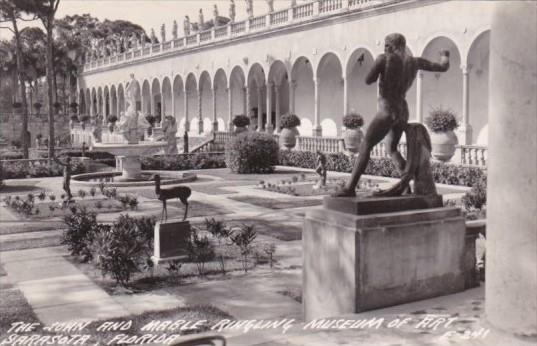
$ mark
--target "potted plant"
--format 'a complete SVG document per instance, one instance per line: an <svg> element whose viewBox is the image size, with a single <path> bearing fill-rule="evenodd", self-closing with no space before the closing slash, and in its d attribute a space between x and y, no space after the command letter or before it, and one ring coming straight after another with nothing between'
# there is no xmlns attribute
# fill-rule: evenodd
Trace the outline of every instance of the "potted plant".
<svg viewBox="0 0 537 346"><path fill-rule="evenodd" d="M157 120L156 117L150 114L149 114L145 116L145 118L150 125L150 126L147 130L148 137L149 136L151 136L153 132L153 128L156 121Z"/></svg>
<svg viewBox="0 0 537 346"><path fill-rule="evenodd" d="M239 133L243 132L247 130L246 127L250 124L250 120L247 116L243 115L237 115L233 118L232 122L235 127L235 133Z"/></svg>
<svg viewBox="0 0 537 346"><path fill-rule="evenodd" d="M359 149L359 146L364 136L361 127L364 123L362 116L355 112L351 112L343 117L343 124L346 129L343 135L345 146L347 150L353 153L357 153Z"/></svg>
<svg viewBox="0 0 537 346"><path fill-rule="evenodd" d="M22 103L20 102L13 102L12 107L15 109L20 109L22 107Z"/></svg>
<svg viewBox="0 0 537 346"><path fill-rule="evenodd" d="M441 108L440 107L432 109L429 115L425 120L425 123L431 132L432 156L439 161L449 161L454 155L458 141L457 137L453 131L459 126L456 116L452 110Z"/></svg>
<svg viewBox="0 0 537 346"><path fill-rule="evenodd" d="M109 124L109 131L112 132L114 131L115 124L118 119L116 115L109 115L107 119Z"/></svg>
<svg viewBox="0 0 537 346"><path fill-rule="evenodd" d="M60 102L57 101L53 103L53 106L55 109L57 113L60 109L62 105Z"/></svg>
<svg viewBox="0 0 537 346"><path fill-rule="evenodd" d="M81 126L83 130L85 129L85 125L88 120L89 120L89 116L87 115L82 115L79 119L80 123L81 121Z"/></svg>
<svg viewBox="0 0 537 346"><path fill-rule="evenodd" d="M39 102L35 102L33 105L38 115L40 112L41 107L42 109L42 104Z"/></svg>
<svg viewBox="0 0 537 346"><path fill-rule="evenodd" d="M301 125L300 119L296 115L292 114L286 114L281 117L280 124L282 128L280 135L280 139L282 146L283 146L290 150L296 146L296 137L299 133L296 127Z"/></svg>
<svg viewBox="0 0 537 346"><path fill-rule="evenodd" d="M70 106L71 111L74 113L76 113L78 108L78 103L76 102L71 102L69 106Z"/></svg>

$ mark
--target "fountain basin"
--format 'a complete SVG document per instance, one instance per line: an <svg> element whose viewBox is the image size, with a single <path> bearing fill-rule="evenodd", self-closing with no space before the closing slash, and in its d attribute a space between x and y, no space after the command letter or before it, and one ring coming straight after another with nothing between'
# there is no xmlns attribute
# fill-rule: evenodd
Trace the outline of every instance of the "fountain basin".
<svg viewBox="0 0 537 346"><path fill-rule="evenodd" d="M149 170L145 170L140 172L138 179L126 181L122 179L123 172L117 171L108 172L86 173L72 176L71 184L74 186L85 186L89 187L94 186L99 186L102 182L108 187L125 187L148 186L154 186L154 181L150 178L157 173L161 176L161 185L179 184L191 182L197 180L197 175L193 173L169 172L155 171Z"/></svg>
<svg viewBox="0 0 537 346"><path fill-rule="evenodd" d="M117 143L96 143L91 147L92 151L98 151L112 153L116 158L116 169L121 170L121 179L125 182L136 182L144 179L141 176L142 172L141 167L140 156L145 156L163 153L167 144L164 142L150 142L144 141L135 144Z"/></svg>

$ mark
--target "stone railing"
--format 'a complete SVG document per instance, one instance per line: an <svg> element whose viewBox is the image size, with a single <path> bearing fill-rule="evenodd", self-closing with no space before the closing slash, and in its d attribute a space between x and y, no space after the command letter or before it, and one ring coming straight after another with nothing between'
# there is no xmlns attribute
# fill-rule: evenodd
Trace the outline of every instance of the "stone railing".
<svg viewBox="0 0 537 346"><path fill-rule="evenodd" d="M335 153L343 151L344 146L343 143L343 139L335 137L324 137L302 136L298 136L297 139L297 150L314 152L318 150L328 153Z"/></svg>
<svg viewBox="0 0 537 346"><path fill-rule="evenodd" d="M400 2L401 0L313 0L290 8L280 10L245 20L232 23L226 25L195 33L182 38L178 38L153 45L147 44L113 56L96 59L88 62L84 65L83 70L88 71L106 66L124 63L128 61L142 59L148 56L168 53L175 50L187 49L193 46L208 45L218 40L231 39L238 36L247 35L251 32L257 33L270 30L273 25L281 26L286 25L291 26L307 20L321 20L326 16L332 16L338 13L346 13L350 11L361 11Z"/></svg>
<svg viewBox="0 0 537 346"><path fill-rule="evenodd" d="M460 149L460 154L461 164L466 165L479 166L486 167L487 163L488 151L486 146L468 145L462 145L457 147L459 151Z"/></svg>

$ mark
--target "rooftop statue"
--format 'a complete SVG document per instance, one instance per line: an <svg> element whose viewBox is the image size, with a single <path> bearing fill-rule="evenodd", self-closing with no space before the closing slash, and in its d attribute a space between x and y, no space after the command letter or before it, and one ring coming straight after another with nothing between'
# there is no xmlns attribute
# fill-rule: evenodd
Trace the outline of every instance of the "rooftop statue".
<svg viewBox="0 0 537 346"><path fill-rule="evenodd" d="M406 93L412 85L418 70L444 72L449 69L449 51L441 51L440 63L434 63L420 57L412 57L406 51L406 39L402 34L394 33L385 37L385 53L378 56L372 68L366 77L366 83L370 85L378 80L379 86L378 112L368 127L365 137L360 146L358 158L353 168L351 176L344 189L333 196L338 197L351 197L356 195L355 190L360 178L367 166L373 147L386 137L386 144L387 152L391 157L402 176L400 183L390 190L382 192L378 195L391 196L400 195L409 190L409 182L418 174L420 162L426 166L429 158L423 155L424 149L430 151L430 141L424 127L417 124L408 125L409 116L407 103L405 99ZM408 157L409 162L405 161L398 149L398 144L404 130L406 134L407 142L409 144ZM429 186L420 188L423 191L429 191L433 189ZM425 158L427 162L422 162Z"/></svg>
<svg viewBox="0 0 537 346"><path fill-rule="evenodd" d="M178 38L178 25L176 20L174 20L173 23L172 32L172 36L174 40Z"/></svg>
<svg viewBox="0 0 537 346"><path fill-rule="evenodd" d="M202 31L204 27L204 19L203 10L201 9L199 9L198 20L198 31Z"/></svg>
<svg viewBox="0 0 537 346"><path fill-rule="evenodd" d="M230 0L229 13L229 17L232 23L233 22L235 21L236 13L236 9L234 0Z"/></svg>
<svg viewBox="0 0 537 346"><path fill-rule="evenodd" d="M215 4L213 8L213 22L214 27L217 27L218 25L218 18L219 14L217 5Z"/></svg>
<svg viewBox="0 0 537 346"><path fill-rule="evenodd" d="M270 14L272 12L274 12L274 0L266 0Z"/></svg>
<svg viewBox="0 0 537 346"><path fill-rule="evenodd" d="M139 130L145 131L150 126L144 118L139 116L139 112L136 111L136 96L139 91L139 85L133 74L130 75L130 80L127 84L125 90L125 95L127 106L124 116L121 117L118 124L118 130L127 140L129 144L137 144L139 140Z"/></svg>
<svg viewBox="0 0 537 346"><path fill-rule="evenodd" d="M246 4L246 11L249 19L253 17L253 1L251 0L245 0Z"/></svg>
<svg viewBox="0 0 537 346"><path fill-rule="evenodd" d="M166 35L165 24L162 24L161 27L161 41L162 43L166 42Z"/></svg>
<svg viewBox="0 0 537 346"><path fill-rule="evenodd" d="M183 27L185 36L189 36L191 28L190 30L191 25L189 16L187 14L184 19Z"/></svg>
<svg viewBox="0 0 537 346"><path fill-rule="evenodd" d="M151 43L152 45L158 42L157 41L157 40L154 29L152 27L150 37Z"/></svg>

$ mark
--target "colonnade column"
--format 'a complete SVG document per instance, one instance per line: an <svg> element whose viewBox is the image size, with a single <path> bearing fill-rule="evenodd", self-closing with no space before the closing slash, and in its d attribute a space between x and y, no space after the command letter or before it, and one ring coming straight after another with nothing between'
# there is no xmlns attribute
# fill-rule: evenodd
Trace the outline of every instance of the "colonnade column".
<svg viewBox="0 0 537 346"><path fill-rule="evenodd" d="M318 76L314 81L314 122L312 134L313 136L320 137L322 136L322 129L320 123L320 95L319 91L320 87L320 79Z"/></svg>
<svg viewBox="0 0 537 346"><path fill-rule="evenodd" d="M203 127L202 108L202 91L201 86L198 91L198 134L202 134L204 129Z"/></svg>
<svg viewBox="0 0 537 346"><path fill-rule="evenodd" d="M189 103L188 102L188 92L186 88L185 87L184 94L184 112L185 120L184 127L186 132L189 132L190 130L190 125L188 108Z"/></svg>
<svg viewBox="0 0 537 346"><path fill-rule="evenodd" d="M227 91L228 101L228 126L227 130L230 131L232 130L233 110L233 104L232 89L233 88L229 87L225 90Z"/></svg>
<svg viewBox="0 0 537 346"><path fill-rule="evenodd" d="M290 114L294 114L295 112L295 93L297 84L296 81L292 80L289 83L289 112Z"/></svg>
<svg viewBox="0 0 537 346"><path fill-rule="evenodd" d="M172 114L171 114L174 119L176 118L175 103L175 95L173 91L173 87L172 86L171 95L171 105L172 111L171 109Z"/></svg>
<svg viewBox="0 0 537 346"><path fill-rule="evenodd" d="M213 132L217 132L218 130L217 111L217 89L215 85L213 88L213 100L212 98L213 104Z"/></svg>
<svg viewBox="0 0 537 346"><path fill-rule="evenodd" d="M347 77L345 76L343 76L341 81L343 86L343 114L346 115L349 113L348 93L348 88Z"/></svg>
<svg viewBox="0 0 537 346"><path fill-rule="evenodd" d="M249 117L250 101L249 93L249 89L247 86L243 88L244 94L244 115L248 117Z"/></svg>
<svg viewBox="0 0 537 346"><path fill-rule="evenodd" d="M119 98L116 94L116 110L117 118L120 119L121 117L121 109L119 99Z"/></svg>
<svg viewBox="0 0 537 346"><path fill-rule="evenodd" d="M462 65L461 68L463 76L462 115L462 122L461 126L458 131L462 140L462 144L467 145L471 144L472 140L472 129L470 124L469 115L469 99L470 95L469 84L469 74L471 66L466 65Z"/></svg>
<svg viewBox="0 0 537 346"><path fill-rule="evenodd" d="M423 123L423 88L422 90L423 84L423 78L424 74L422 70L417 72L416 85L416 121L420 123Z"/></svg>
<svg viewBox="0 0 537 346"><path fill-rule="evenodd" d="M263 86L261 86L257 88L257 99L258 103L257 108L258 108L257 115L257 131L262 131L263 124L262 103Z"/></svg>
<svg viewBox="0 0 537 346"><path fill-rule="evenodd" d="M272 90L274 86L274 82L271 82L267 84L266 107L267 121L266 128L266 132L271 133L273 133L274 129L274 127L272 123Z"/></svg>
<svg viewBox="0 0 537 346"><path fill-rule="evenodd" d="M280 131L280 119L281 115L280 100L280 94L279 89L280 85L276 84L275 87L275 108L276 118L275 122L276 122L275 130L278 134Z"/></svg>

